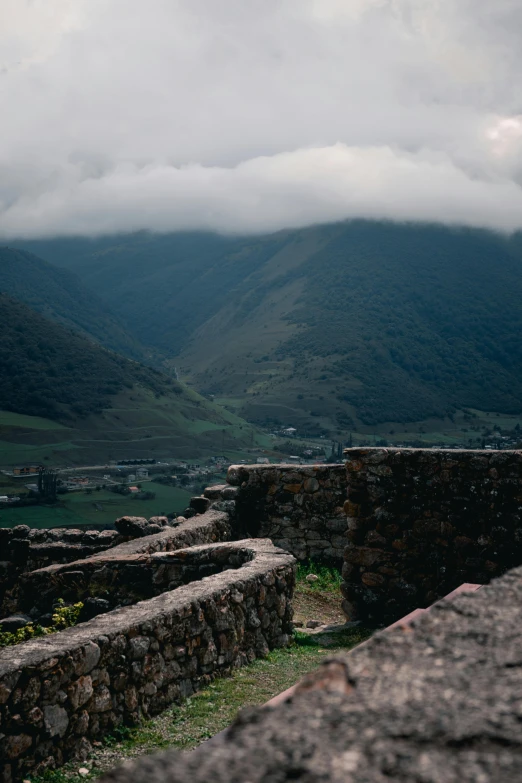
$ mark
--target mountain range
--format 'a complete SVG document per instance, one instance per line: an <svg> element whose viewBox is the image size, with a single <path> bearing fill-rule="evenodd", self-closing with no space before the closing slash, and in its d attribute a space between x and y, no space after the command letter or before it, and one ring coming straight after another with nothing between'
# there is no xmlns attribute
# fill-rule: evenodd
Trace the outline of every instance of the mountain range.
<svg viewBox="0 0 522 783"><path fill-rule="evenodd" d="M6 247L0 247L0 291L23 302L44 316L80 333L117 352L141 361L147 361L151 356L151 351L142 346L129 332L124 324L111 310L107 303L83 283L79 276L70 271L50 263L25 250Z"/></svg>
<svg viewBox="0 0 522 783"><path fill-rule="evenodd" d="M209 234L186 233L158 236L145 233L92 240L63 239L24 243L28 249L80 276L84 286L97 293L136 343L146 346L166 368L172 367L199 392L212 395L247 420L264 425L290 424L307 434L345 433L359 425L376 426L451 416L458 409L468 408L512 414L522 413L522 274L522 236L501 236L486 231L427 225L355 221L255 237L225 237Z"/></svg>
<svg viewBox="0 0 522 783"><path fill-rule="evenodd" d="M244 421L189 389L172 377L101 346L96 341L45 317L22 302L0 293L0 465L12 465L19 462L48 460L52 463L87 464L121 458L194 457L218 450L238 450L269 441Z"/></svg>

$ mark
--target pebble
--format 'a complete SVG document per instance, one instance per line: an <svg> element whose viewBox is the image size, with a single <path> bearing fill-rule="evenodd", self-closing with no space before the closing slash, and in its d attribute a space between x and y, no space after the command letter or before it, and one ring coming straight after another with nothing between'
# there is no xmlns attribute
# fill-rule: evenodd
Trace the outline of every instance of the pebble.
<svg viewBox="0 0 522 783"><path fill-rule="evenodd" d="M319 580L319 578L317 575L313 574L310 574L306 576L306 581L310 583L311 583L315 582Z"/></svg>

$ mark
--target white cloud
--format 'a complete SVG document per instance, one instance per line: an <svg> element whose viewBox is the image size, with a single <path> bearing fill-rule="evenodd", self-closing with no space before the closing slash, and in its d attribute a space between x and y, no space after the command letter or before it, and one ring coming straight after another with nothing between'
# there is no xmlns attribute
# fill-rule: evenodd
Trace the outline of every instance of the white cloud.
<svg viewBox="0 0 522 783"><path fill-rule="evenodd" d="M511 230L522 228L522 46L522 4L514 0L358 0L147 0L3 0L0 16L0 106L0 235L5 237L84 233L91 234L144 228L165 231L188 227L253 233L359 216L405 220L430 220Z"/></svg>

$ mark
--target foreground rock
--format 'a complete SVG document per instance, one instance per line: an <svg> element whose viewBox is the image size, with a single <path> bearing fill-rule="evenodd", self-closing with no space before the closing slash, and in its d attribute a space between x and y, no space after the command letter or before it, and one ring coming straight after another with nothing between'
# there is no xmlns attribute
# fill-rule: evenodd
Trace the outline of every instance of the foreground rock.
<svg viewBox="0 0 522 783"><path fill-rule="evenodd" d="M127 764L102 778L105 783L202 783L211 780L217 783L256 783L276 781L386 783L405 781L412 783L483 783L522 780L522 679L519 672L522 659L522 568L518 568L478 592L459 596L451 602L442 602L421 618L413 630L399 628L379 634L344 658L330 659L301 685L293 698L277 708L250 708L242 712L227 732L188 755L171 752Z"/></svg>

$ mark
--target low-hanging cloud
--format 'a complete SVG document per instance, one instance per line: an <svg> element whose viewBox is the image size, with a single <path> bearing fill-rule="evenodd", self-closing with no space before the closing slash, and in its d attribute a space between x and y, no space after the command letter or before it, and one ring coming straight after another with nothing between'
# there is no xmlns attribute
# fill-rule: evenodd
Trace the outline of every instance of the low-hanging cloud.
<svg viewBox="0 0 522 783"><path fill-rule="evenodd" d="M442 0L431 4L415 0L202 0L38 0L3 0L0 16L0 234L3 238L112 233L120 231L202 229L239 233L261 232L358 217L411 221L433 221L511 231L522 228L522 6L519 0Z"/></svg>

